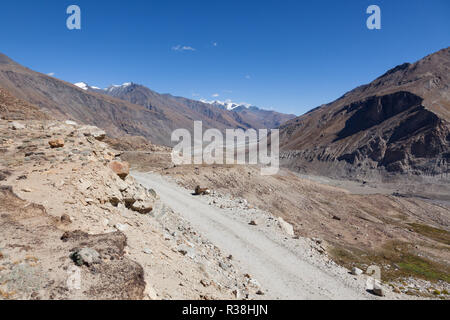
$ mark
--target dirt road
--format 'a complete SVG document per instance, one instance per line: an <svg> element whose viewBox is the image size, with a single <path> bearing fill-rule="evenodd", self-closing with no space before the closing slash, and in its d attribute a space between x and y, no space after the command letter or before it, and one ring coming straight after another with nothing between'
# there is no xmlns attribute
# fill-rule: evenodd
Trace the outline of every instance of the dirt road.
<svg viewBox="0 0 450 320"><path fill-rule="evenodd" d="M167 180L158 174L148 173L134 173L133 175L141 184L156 191L163 202L185 218L205 237L228 254L234 256L234 261L243 270L251 274L261 285L265 292L265 298L282 299L362 299L370 297L367 293L349 286L335 276L301 259L290 250L261 232L257 231L250 226L227 215L225 210L210 206L199 198L192 196L190 192Z"/></svg>

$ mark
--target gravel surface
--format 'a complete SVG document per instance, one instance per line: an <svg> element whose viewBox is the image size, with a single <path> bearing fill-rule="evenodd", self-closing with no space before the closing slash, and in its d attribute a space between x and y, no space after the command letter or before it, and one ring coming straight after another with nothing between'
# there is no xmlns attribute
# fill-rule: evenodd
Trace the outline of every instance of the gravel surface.
<svg viewBox="0 0 450 320"><path fill-rule="evenodd" d="M311 239L291 237L286 234L280 228L276 218L267 213L246 206L245 200L229 199L222 195L214 194L207 196L193 196L191 191L178 186L175 181L154 173L140 173L134 172L133 176L146 187L154 189L160 196L163 202L190 222L193 227L209 240L227 253L231 254L238 267L251 273L253 278L260 283L266 298L279 299L369 299L375 297L366 291L365 284L367 279L365 275L356 277L350 274L348 270L337 265L321 252L320 247ZM387 292L387 298L399 298L400 296ZM249 223L253 220L257 222L257 227Z"/></svg>

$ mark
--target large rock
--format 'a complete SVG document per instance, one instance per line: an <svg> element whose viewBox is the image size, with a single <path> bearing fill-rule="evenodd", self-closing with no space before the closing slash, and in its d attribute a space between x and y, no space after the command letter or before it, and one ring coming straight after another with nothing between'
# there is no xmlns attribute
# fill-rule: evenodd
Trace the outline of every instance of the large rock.
<svg viewBox="0 0 450 320"><path fill-rule="evenodd" d="M90 266L93 264L96 264L101 262L100 255L96 250L89 248L83 248L74 252L71 257L72 257L73 261L79 266L85 265Z"/></svg>
<svg viewBox="0 0 450 320"><path fill-rule="evenodd" d="M130 207L131 210L144 214L150 213L153 209L153 202L151 201L143 201L139 200L139 201L134 202Z"/></svg>
<svg viewBox="0 0 450 320"><path fill-rule="evenodd" d="M374 293L372 294L382 297L384 296L384 292L382 287L380 283L376 281L374 284L372 292Z"/></svg>
<svg viewBox="0 0 450 320"><path fill-rule="evenodd" d="M362 270L356 267L353 267L351 273L354 275L358 276L362 274L363 272Z"/></svg>
<svg viewBox="0 0 450 320"><path fill-rule="evenodd" d="M286 234L290 236L294 236L294 230L293 226L285 221L284 220L283 218L279 217L278 219L278 223L280 227Z"/></svg>
<svg viewBox="0 0 450 320"><path fill-rule="evenodd" d="M129 175L130 167L128 162L127 162L114 161L110 162L109 166L112 170L115 173L122 179L124 179Z"/></svg>
<svg viewBox="0 0 450 320"><path fill-rule="evenodd" d="M64 139L60 138L60 139L51 140L48 142L51 148L59 148L64 147L65 141L64 143Z"/></svg>
<svg viewBox="0 0 450 320"><path fill-rule="evenodd" d="M122 192L123 199L126 206L130 209L138 212L142 214L147 214L153 210L153 206L156 199L156 195L153 190L149 191L140 185L130 185L127 189Z"/></svg>

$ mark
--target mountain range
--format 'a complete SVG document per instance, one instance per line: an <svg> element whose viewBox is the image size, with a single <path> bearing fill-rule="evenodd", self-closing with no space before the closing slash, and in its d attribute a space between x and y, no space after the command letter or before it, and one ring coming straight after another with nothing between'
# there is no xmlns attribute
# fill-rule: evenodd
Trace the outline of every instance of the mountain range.
<svg viewBox="0 0 450 320"><path fill-rule="evenodd" d="M249 112L239 112L221 109L208 103L165 94L160 94L146 87L132 83L125 85L111 87L107 90L89 86L84 83L71 84L47 75L33 71L15 62L7 56L0 54L0 87L7 91L13 96L39 108L49 116L59 119L70 119L84 123L94 125L104 129L113 137L117 137L125 135L142 136L157 144L172 145L171 138L171 132L179 128L193 130L193 121L202 120L204 129L215 128L223 131L229 128L255 129L268 127L273 128L279 125L280 121L292 119L295 115L285 115L270 111L266 114L274 119L261 119L261 111Z"/></svg>
<svg viewBox="0 0 450 320"><path fill-rule="evenodd" d="M194 121L202 120L204 129L215 128L222 130L229 128L280 128L281 164L296 171L329 176L350 177L365 179L385 177L394 174L445 176L449 174L450 143L450 48L445 48L414 63L404 63L388 71L370 83L351 90L335 101L318 107L299 117L261 109L250 105L216 101L205 102L158 93L144 86L131 82L102 89L83 83L72 84L31 70L0 54L0 115L4 118L23 118L27 112L42 118L69 119L97 126L106 130L111 137L141 136L157 144L171 145L170 137L173 130L180 128L192 130ZM12 109L9 105L18 106Z"/></svg>
<svg viewBox="0 0 450 320"><path fill-rule="evenodd" d="M235 118L240 124L247 128L261 129L266 128L276 128L286 121L295 118L295 115L281 113L271 110L266 110L247 104L236 104L228 101L224 102L218 101L193 100L180 97L176 97L169 94L160 94L144 86L130 82L125 83L121 85L112 85L107 88L103 89L89 85L84 82L74 84L84 90L94 92L101 93L149 108L154 108L162 104L165 108L169 108L176 112L183 112L186 114L191 114L191 110L195 110L207 116L214 116L214 108L210 111L211 106L215 107L221 110L232 112L234 118L236 114L240 117ZM194 117L199 115L191 115Z"/></svg>

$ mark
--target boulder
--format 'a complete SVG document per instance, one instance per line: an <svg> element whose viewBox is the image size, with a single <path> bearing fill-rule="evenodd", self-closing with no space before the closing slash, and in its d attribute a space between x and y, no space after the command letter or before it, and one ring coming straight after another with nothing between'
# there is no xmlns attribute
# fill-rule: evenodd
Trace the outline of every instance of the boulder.
<svg viewBox="0 0 450 320"><path fill-rule="evenodd" d="M79 130L84 136L88 137L92 137L97 140L101 141L105 139L106 135L105 131L102 130L97 127L93 126L84 126Z"/></svg>
<svg viewBox="0 0 450 320"><path fill-rule="evenodd" d="M64 141L61 137L60 139L51 140L48 142L51 148L59 148L64 147L65 142Z"/></svg>
<svg viewBox="0 0 450 320"><path fill-rule="evenodd" d="M358 276L362 274L363 272L362 270L356 267L353 267L351 273L354 275Z"/></svg>
<svg viewBox="0 0 450 320"><path fill-rule="evenodd" d="M96 250L89 248L83 248L74 252L71 256L72 260L79 266L85 265L90 266L93 264L96 264L101 262L100 255Z"/></svg>
<svg viewBox="0 0 450 320"><path fill-rule="evenodd" d="M194 194L197 195L209 195L211 193L209 189L207 188L202 188L199 186L198 185L195 189L195 190Z"/></svg>
<svg viewBox="0 0 450 320"><path fill-rule="evenodd" d="M139 201L135 201L130 207L131 210L144 214L150 213L153 209L153 202L151 201L147 201L137 200Z"/></svg>
<svg viewBox="0 0 450 320"><path fill-rule="evenodd" d="M294 236L294 230L293 226L285 221L284 220L283 218L279 217L278 219L278 223L280 227L286 234L290 236Z"/></svg>
<svg viewBox="0 0 450 320"><path fill-rule="evenodd" d="M178 246L177 251L182 254L182 255L187 256L192 259L196 258L195 257L195 251L194 249L187 246L187 245L182 244Z"/></svg>
<svg viewBox="0 0 450 320"><path fill-rule="evenodd" d="M113 172L117 174L121 179L124 179L129 175L130 167L128 162L127 162L114 161L110 162L109 166Z"/></svg>
<svg viewBox="0 0 450 320"><path fill-rule="evenodd" d="M63 214L60 219L62 223L67 224L73 223L72 222L72 220L70 216L66 214Z"/></svg>

